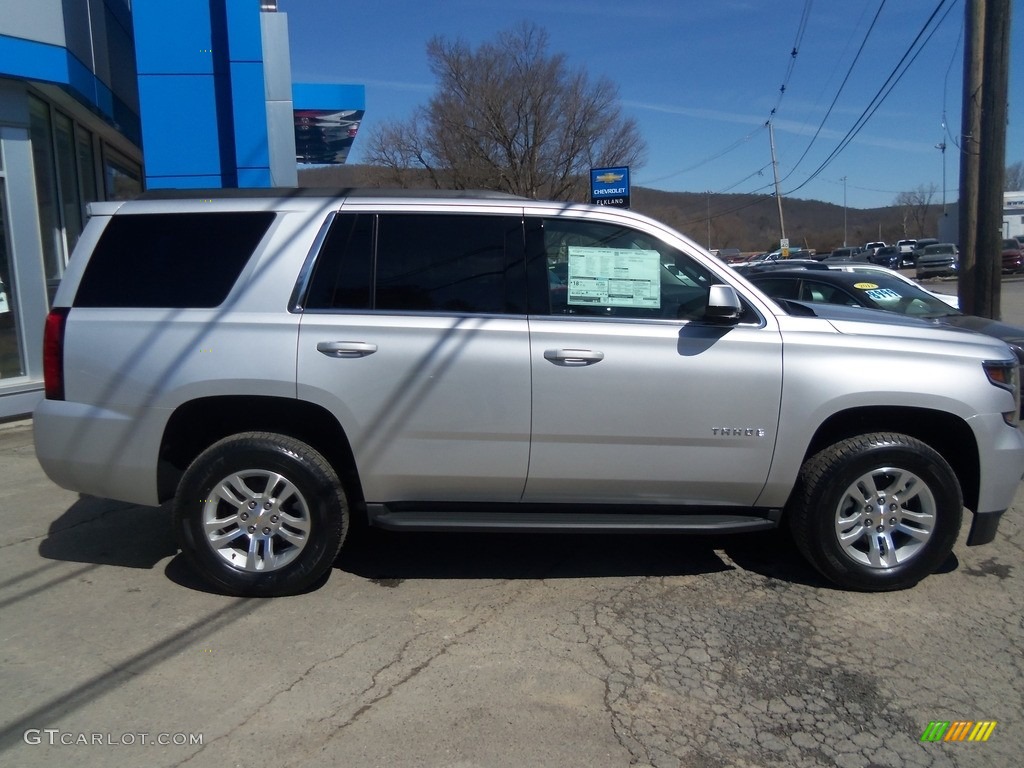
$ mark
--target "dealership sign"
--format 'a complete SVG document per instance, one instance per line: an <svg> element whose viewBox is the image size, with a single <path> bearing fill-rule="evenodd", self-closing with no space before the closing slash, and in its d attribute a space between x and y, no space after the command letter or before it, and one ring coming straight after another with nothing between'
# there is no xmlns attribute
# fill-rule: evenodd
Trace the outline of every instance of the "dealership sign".
<svg viewBox="0 0 1024 768"><path fill-rule="evenodd" d="M630 196L629 173L629 167L617 167L613 168L601 168L591 169L591 202L598 205L607 205L628 208Z"/></svg>

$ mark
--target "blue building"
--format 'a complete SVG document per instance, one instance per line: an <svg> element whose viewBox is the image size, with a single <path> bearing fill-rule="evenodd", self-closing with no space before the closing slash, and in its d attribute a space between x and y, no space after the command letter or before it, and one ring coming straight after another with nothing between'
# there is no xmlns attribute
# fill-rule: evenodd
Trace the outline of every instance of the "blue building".
<svg viewBox="0 0 1024 768"><path fill-rule="evenodd" d="M303 113L294 113L286 15L278 12L274 0L0 0L0 419L28 413L42 394L41 350L43 322L70 255L84 226L88 202L129 198L148 188L296 186L297 182L297 130L301 135L305 162L342 162L363 114L362 86L302 86Z"/></svg>

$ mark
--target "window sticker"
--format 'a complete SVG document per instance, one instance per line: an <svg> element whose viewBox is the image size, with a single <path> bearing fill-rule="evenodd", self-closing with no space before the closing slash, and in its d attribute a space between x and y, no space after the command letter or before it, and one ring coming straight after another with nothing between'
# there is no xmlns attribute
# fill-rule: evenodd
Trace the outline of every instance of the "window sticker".
<svg viewBox="0 0 1024 768"><path fill-rule="evenodd" d="M571 246L568 249L568 269L567 276L568 288L567 301L568 305L646 308L661 309L661 261L659 251L651 250Z"/></svg>
<svg viewBox="0 0 1024 768"><path fill-rule="evenodd" d="M878 284L867 282L859 282L854 285L855 288L862 290L870 290L878 288Z"/></svg>
<svg viewBox="0 0 1024 768"><path fill-rule="evenodd" d="M878 302L891 301L898 301L901 299L901 295L897 292L891 289L875 289L866 291L868 297L873 300Z"/></svg>

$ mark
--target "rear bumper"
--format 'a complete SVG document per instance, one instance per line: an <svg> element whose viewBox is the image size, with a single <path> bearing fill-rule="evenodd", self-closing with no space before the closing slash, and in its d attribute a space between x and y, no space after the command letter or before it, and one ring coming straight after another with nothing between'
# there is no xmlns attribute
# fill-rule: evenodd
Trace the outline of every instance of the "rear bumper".
<svg viewBox="0 0 1024 768"><path fill-rule="evenodd" d="M34 412L33 426L36 455L44 471L51 480L66 489L95 496L146 505L158 505L156 466L162 430L160 411L149 409L139 413L129 413L66 401L42 400Z"/></svg>

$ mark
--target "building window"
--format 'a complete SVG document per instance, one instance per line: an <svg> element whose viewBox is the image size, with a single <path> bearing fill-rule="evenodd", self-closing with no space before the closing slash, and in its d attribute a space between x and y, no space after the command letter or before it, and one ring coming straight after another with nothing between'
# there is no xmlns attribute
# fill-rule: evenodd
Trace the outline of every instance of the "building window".
<svg viewBox="0 0 1024 768"><path fill-rule="evenodd" d="M0 172L0 380L23 376L25 372L23 358L18 329L14 281L9 240L6 193L5 186L6 180Z"/></svg>
<svg viewBox="0 0 1024 768"><path fill-rule="evenodd" d="M75 131L81 195L84 204L99 200L95 154L92 132L78 125Z"/></svg>
<svg viewBox="0 0 1024 768"><path fill-rule="evenodd" d="M44 272L51 300L62 275L66 261L61 223L51 119L49 106L44 102L30 95L30 132L42 247Z"/></svg>
<svg viewBox="0 0 1024 768"><path fill-rule="evenodd" d="M65 254L70 255L82 231L84 224L84 208L79 180L77 153L74 135L75 127L71 118L59 112L54 112L55 155L59 187L58 187L65 240Z"/></svg>
<svg viewBox="0 0 1024 768"><path fill-rule="evenodd" d="M109 147L104 146L104 170L105 192L106 200L121 200L134 198L142 192L142 175L140 166Z"/></svg>
<svg viewBox="0 0 1024 768"><path fill-rule="evenodd" d="M40 98L29 95L30 131L45 275L49 301L51 305L69 258L84 228L86 204L100 199L94 138L92 132ZM107 150L110 158L105 161L106 199L123 199L136 196L141 190L141 170L138 165L112 150Z"/></svg>

